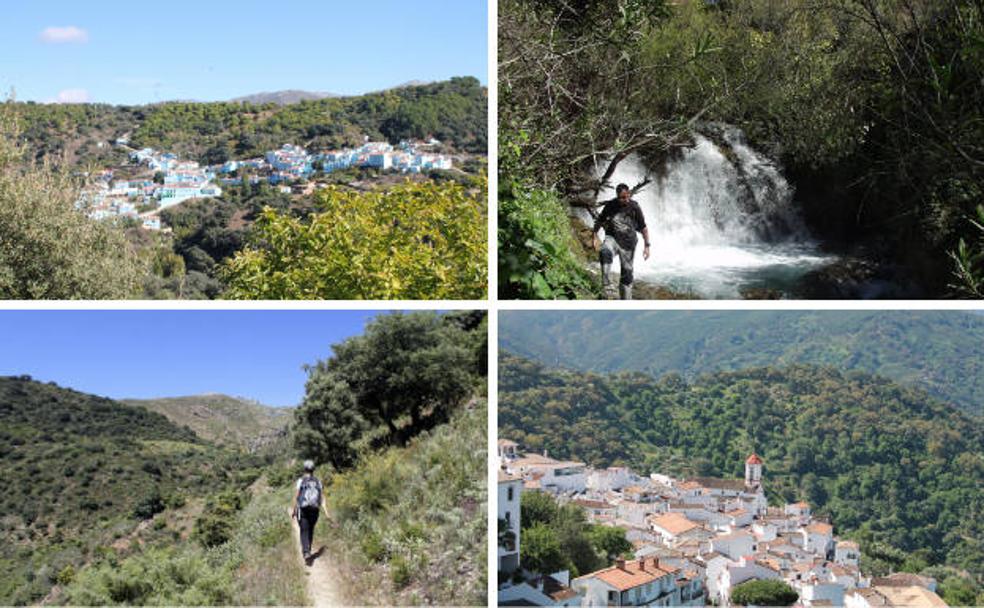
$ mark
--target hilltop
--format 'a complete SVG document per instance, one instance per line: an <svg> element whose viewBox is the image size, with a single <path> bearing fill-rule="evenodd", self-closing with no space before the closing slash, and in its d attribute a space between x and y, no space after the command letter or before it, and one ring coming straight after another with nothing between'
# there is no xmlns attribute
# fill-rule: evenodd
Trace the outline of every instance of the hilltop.
<svg viewBox="0 0 984 608"><path fill-rule="evenodd" d="M144 106L115 106L104 104L65 104L9 103L17 110L26 143L36 156L77 167L89 163L104 167L127 155L113 144L120 138L131 148L149 147L173 152L184 158L207 164L223 163L231 159L262 156L267 150L278 149L287 142L313 149L336 149L362 144L366 135L372 140L385 140L395 143L405 139L436 138L458 150L478 154L487 154L487 89L474 77L460 77L441 82L408 85L360 96L301 99L294 103L281 104L266 94L236 102L167 102ZM280 92L271 94L285 99L319 94Z"/></svg>
<svg viewBox="0 0 984 608"><path fill-rule="evenodd" d="M676 372L690 379L702 373L767 365L814 364L878 374L900 383L919 388L976 416L984 415L984 319L980 315L951 311L630 311L514 311L502 316L500 327L500 348L554 366L597 372L642 371L655 376Z"/></svg>
<svg viewBox="0 0 984 608"><path fill-rule="evenodd" d="M607 375L553 370L531 361L503 354L499 362L499 435L516 441L534 451L547 450L551 456L578 460L602 467L622 462L645 474L657 471L683 476L740 477L744 455L754 452L761 455L769 481L771 504L807 500L819 515L829 515L847 538L859 540L870 561L861 565L871 571L890 568L918 572L939 564L972 573L978 586L984 584L984 553L979 543L984 503L984 430L968 416L917 389L907 388L881 377L814 366L767 367L710 374L688 381L673 373L659 379L639 372Z"/></svg>
<svg viewBox="0 0 984 608"><path fill-rule="evenodd" d="M123 403L161 414L177 426L190 428L198 437L219 445L241 448L252 452L285 438L291 409L270 407L250 400L219 394L206 394L194 396L148 399L123 399Z"/></svg>
<svg viewBox="0 0 984 608"><path fill-rule="evenodd" d="M299 90L281 90L283 91L263 92L234 98L228 101L261 105L271 103L278 105L287 105L301 102L302 101L310 101L340 96L336 94L327 92L314 92Z"/></svg>

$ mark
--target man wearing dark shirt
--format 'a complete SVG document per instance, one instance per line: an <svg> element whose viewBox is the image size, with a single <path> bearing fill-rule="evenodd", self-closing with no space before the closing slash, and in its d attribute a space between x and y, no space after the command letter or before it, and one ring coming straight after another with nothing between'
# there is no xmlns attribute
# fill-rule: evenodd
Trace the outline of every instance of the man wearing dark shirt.
<svg viewBox="0 0 984 608"><path fill-rule="evenodd" d="M641 232L644 239L643 259L648 259L650 252L649 234L641 208L637 202L631 199L631 192L627 184L619 184L616 189L617 198L606 202L594 225L593 232L594 249L599 250L604 294L607 299L615 299L615 289L610 278L611 267L616 254L619 258L620 268L619 295L621 299L630 300L633 280L633 260L637 239L636 232ZM597 234L600 228L605 228L605 238L603 244L599 239Z"/></svg>

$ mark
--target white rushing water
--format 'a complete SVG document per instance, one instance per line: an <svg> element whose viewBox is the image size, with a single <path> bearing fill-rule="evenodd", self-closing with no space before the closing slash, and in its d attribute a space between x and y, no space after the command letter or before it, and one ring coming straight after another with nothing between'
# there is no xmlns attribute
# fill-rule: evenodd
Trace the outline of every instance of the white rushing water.
<svg viewBox="0 0 984 608"><path fill-rule="evenodd" d="M649 229L652 246L650 259L643 262L641 240L634 261L636 278L708 298L738 298L744 288L768 288L786 292L805 272L831 262L832 258L819 252L792 205L793 191L774 164L747 145L740 131L729 126L720 130L731 159L712 141L697 134L694 148L684 149L680 157L670 161L661 175L651 174L638 156L631 156L620 163L610 181L611 187L600 192L599 203L615 197L614 187L621 182L633 187L650 175L652 182L632 197L641 205Z"/></svg>

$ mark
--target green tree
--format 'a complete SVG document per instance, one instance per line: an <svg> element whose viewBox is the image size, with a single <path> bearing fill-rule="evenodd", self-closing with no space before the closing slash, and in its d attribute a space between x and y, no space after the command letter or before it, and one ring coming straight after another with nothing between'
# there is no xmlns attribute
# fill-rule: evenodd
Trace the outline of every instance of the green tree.
<svg viewBox="0 0 984 608"><path fill-rule="evenodd" d="M562 548L556 533L553 529L543 523L538 523L522 532L520 547L520 562L523 568L532 572L548 574L563 570L569 570L573 568L571 560Z"/></svg>
<svg viewBox="0 0 984 608"><path fill-rule="evenodd" d="M754 580L735 586L731 592L731 599L733 604L743 606L753 605L760 606L791 606L799 597L797 592L785 582L776 580Z"/></svg>
<svg viewBox="0 0 984 608"><path fill-rule="evenodd" d="M478 378L475 367L476 351L484 346L484 342L477 342L458 323L448 322L434 312L381 314L368 324L363 335L353 337L332 346L332 357L307 368L309 377L304 402L295 414L295 447L303 454L325 460L340 468L354 463L359 446L366 442L403 443L420 433L446 421L476 389ZM485 324L480 322L471 333L485 331Z"/></svg>
<svg viewBox="0 0 984 608"><path fill-rule="evenodd" d="M407 183L385 191L354 192L331 187L318 194L319 211L302 220L264 208L255 226L253 242L227 263L224 276L229 286L227 297L238 299L449 299L485 298L487 284L487 184L483 177L480 188L471 191L456 183Z"/></svg>
<svg viewBox="0 0 984 608"><path fill-rule="evenodd" d="M124 299L137 295L145 270L121 229L111 223L91 220L75 207L80 195L79 185L67 172L55 169L48 163L38 164L24 160L24 149L18 142L19 128L9 102L0 106L0 299Z"/></svg>
<svg viewBox="0 0 984 608"><path fill-rule="evenodd" d="M591 544L598 553L602 555L607 563L611 563L616 558L625 554L633 549L633 545L626 539L626 532L623 528L598 525L593 525L589 530L588 534Z"/></svg>

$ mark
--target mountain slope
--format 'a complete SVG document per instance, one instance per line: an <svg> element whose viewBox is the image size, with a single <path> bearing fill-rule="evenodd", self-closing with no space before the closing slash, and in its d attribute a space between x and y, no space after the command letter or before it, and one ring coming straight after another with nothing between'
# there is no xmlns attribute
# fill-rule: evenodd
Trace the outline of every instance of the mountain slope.
<svg viewBox="0 0 984 608"><path fill-rule="evenodd" d="M318 523L314 544L328 546L328 558L339 558L332 566L344 595L367 605L487 605L487 557L487 401L478 397L452 415L449 422L417 436L406 447L393 447L365 456L354 469L334 474L325 493L337 529ZM379 583L367 586L368 579Z"/></svg>
<svg viewBox="0 0 984 608"><path fill-rule="evenodd" d="M433 136L455 148L477 154L487 154L487 89L474 77L457 77L446 81L402 87L355 97L328 97L283 105L233 102L168 102L147 106L114 106L103 104L60 104L10 103L10 107L16 110L27 146L38 157L75 166L91 162L103 165L126 160L126 150L105 144L126 135L132 148L150 147L166 150L185 158L209 164L221 163L231 158L254 158L290 142L315 150L361 145L364 136L396 143L401 140Z"/></svg>
<svg viewBox="0 0 984 608"><path fill-rule="evenodd" d="M335 94L327 92L314 92L299 90L280 90L282 91L262 92L231 99L230 102L248 103L262 105L262 104L271 103L278 105L287 105L304 101L310 101L339 96Z"/></svg>
<svg viewBox="0 0 984 608"><path fill-rule="evenodd" d="M638 372L604 376L552 370L530 361L505 355L499 361L499 436L512 439L535 451L546 449L553 457L578 459L600 468L617 462L631 465L643 473L664 472L682 475L715 475L740 478L746 454L756 451L764 460L767 491L772 502L808 500L819 514L832 516L836 532L862 541L872 571L888 566L918 570L935 563L971 571L980 586L984 581L984 431L976 421L918 390L902 387L884 378L811 366L754 369L710 374L689 382L674 374L658 380Z"/></svg>
<svg viewBox="0 0 984 608"><path fill-rule="evenodd" d="M257 464L257 460L207 444L187 428L178 427L162 415L103 398L20 377L0 377L0 604L34 602L44 597L66 568L78 569L142 526L142 521L170 506L177 506L212 493L239 478Z"/></svg>
<svg viewBox="0 0 984 608"><path fill-rule="evenodd" d="M984 415L984 316L955 311L511 311L500 316L500 348L552 365L588 371L640 370L658 376L672 371L688 377L707 372L776 364L807 363L875 373L924 390L975 415Z"/></svg>
<svg viewBox="0 0 984 608"><path fill-rule="evenodd" d="M290 408L273 408L251 401L219 394L207 394L194 396L150 399L127 399L122 402L135 407L141 407L164 416L178 426L190 428L197 436L220 445L240 447L252 452L284 437L290 417Z"/></svg>

